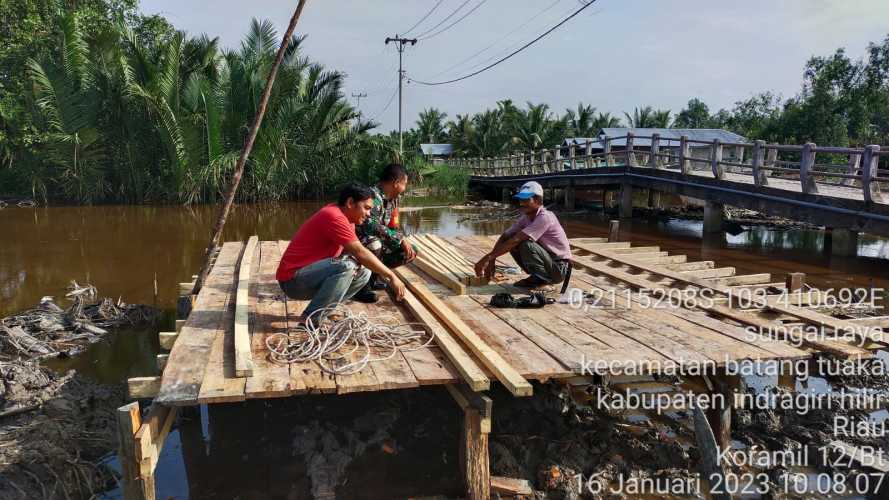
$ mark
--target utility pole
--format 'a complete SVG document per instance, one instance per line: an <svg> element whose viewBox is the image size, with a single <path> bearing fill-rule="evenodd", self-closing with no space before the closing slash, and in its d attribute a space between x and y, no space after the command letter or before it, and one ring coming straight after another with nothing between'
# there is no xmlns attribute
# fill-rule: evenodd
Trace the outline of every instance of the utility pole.
<svg viewBox="0 0 889 500"><path fill-rule="evenodd" d="M360 99L364 97L367 97L367 95L368 94L359 92L360 93L352 93L351 96L356 99L356 109L358 109L358 112L360 116Z"/></svg>
<svg viewBox="0 0 889 500"><path fill-rule="evenodd" d="M396 33L396 37L387 37L385 40L385 45L391 42L395 43L399 54L399 66L398 107L398 119L399 141L399 157L403 157L402 117L402 93L404 74L402 67L402 56L405 44L415 45L417 42L417 38L410 39L399 37Z"/></svg>

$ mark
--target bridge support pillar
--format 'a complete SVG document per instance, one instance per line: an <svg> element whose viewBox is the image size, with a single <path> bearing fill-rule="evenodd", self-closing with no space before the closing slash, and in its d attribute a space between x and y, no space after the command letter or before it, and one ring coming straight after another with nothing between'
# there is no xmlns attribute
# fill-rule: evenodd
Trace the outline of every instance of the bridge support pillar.
<svg viewBox="0 0 889 500"><path fill-rule="evenodd" d="M830 247L831 255L835 256L852 257L857 256L858 232L847 229L831 229Z"/></svg>
<svg viewBox="0 0 889 500"><path fill-rule="evenodd" d="M506 204L509 204L511 200L511 192L509 188L503 187L505 188L501 188L501 201Z"/></svg>
<svg viewBox="0 0 889 500"><path fill-rule="evenodd" d="M619 208L619 219L627 219L632 218L633 208L633 189L631 185L627 183L621 184Z"/></svg>
<svg viewBox="0 0 889 500"><path fill-rule="evenodd" d="M704 207L703 230L704 233L717 233L722 232L722 226L724 215L724 208L722 204L707 201Z"/></svg>
<svg viewBox="0 0 889 500"><path fill-rule="evenodd" d="M565 209L570 210L575 210L575 188L572 186L568 186L564 188L564 205Z"/></svg>

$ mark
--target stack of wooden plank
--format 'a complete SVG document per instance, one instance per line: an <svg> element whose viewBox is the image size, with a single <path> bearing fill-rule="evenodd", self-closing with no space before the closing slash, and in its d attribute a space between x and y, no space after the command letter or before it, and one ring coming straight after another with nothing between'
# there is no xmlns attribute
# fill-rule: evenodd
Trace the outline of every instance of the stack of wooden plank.
<svg viewBox="0 0 889 500"><path fill-rule="evenodd" d="M414 265L449 288L459 295L465 295L467 286L487 285L488 279L475 276L474 264L467 259L449 242L434 234L418 234L408 237L409 241L418 249L417 258L413 261Z"/></svg>

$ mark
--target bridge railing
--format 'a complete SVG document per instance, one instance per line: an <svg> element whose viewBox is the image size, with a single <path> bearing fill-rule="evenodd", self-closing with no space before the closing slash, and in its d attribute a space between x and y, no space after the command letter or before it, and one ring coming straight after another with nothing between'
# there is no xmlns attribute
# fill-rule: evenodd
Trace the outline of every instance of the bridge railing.
<svg viewBox="0 0 889 500"><path fill-rule="evenodd" d="M762 141L739 143L695 140L683 135L679 140L662 138L657 134L649 136L629 135L606 137L599 142L588 141L581 147L573 145L535 151L517 152L506 156L490 158L457 158L451 161L471 171L471 175L489 177L545 174L600 167L626 166L677 170L684 175L706 176L718 179L740 175L752 176L755 186L769 186L769 178L798 180L802 193L819 193L819 186L842 186L862 189L864 201L880 201L880 183L889 183L889 170L879 170L880 158L889 158L889 149L882 150L879 145L869 145L862 148L819 146L813 143L798 145L784 145ZM649 144L641 148L635 143L642 139ZM567 156L561 155L567 148Z"/></svg>

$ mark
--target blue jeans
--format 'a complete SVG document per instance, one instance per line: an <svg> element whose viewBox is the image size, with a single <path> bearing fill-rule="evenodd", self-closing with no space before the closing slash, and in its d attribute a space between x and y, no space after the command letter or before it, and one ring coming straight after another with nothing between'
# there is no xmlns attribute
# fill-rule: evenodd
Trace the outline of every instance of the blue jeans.
<svg viewBox="0 0 889 500"><path fill-rule="evenodd" d="M350 299L368 283L371 274L370 270L361 266L353 259L347 256L323 259L297 270L292 279L278 283L289 298L297 300L311 300L302 314L305 318L317 310Z"/></svg>

